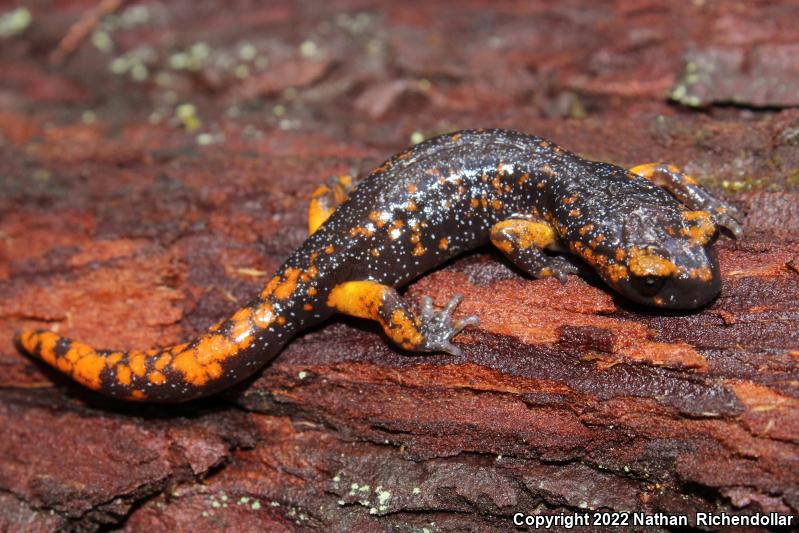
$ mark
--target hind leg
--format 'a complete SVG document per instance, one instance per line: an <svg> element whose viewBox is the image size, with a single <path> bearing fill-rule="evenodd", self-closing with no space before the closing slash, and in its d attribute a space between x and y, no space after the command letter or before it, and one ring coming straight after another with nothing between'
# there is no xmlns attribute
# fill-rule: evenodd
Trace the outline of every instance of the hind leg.
<svg viewBox="0 0 799 533"><path fill-rule="evenodd" d="M346 200L355 185L355 181L350 175L341 175L330 178L327 184L321 185L314 190L309 206L308 219L308 225L309 235L313 234L324 223L340 204Z"/></svg>
<svg viewBox="0 0 799 533"><path fill-rule="evenodd" d="M377 321L382 327L387 336L399 347L414 352L444 352L460 356L461 350L451 343L451 339L467 326L479 324L476 316L468 316L458 320L453 319L452 314L462 298L457 293L443 310L433 309L431 297L424 296L418 313L413 310L411 302L399 295L394 288L374 281L364 280L341 283L332 289L327 302L329 306L344 314Z"/></svg>
<svg viewBox="0 0 799 533"><path fill-rule="evenodd" d="M741 223L744 215L734 206L716 197L699 184L695 178L686 174L675 166L663 163L649 163L636 166L630 169L631 172L648 180L657 185L662 187L689 209L707 211L714 223L728 230L734 237L738 238L742 236L743 230Z"/></svg>

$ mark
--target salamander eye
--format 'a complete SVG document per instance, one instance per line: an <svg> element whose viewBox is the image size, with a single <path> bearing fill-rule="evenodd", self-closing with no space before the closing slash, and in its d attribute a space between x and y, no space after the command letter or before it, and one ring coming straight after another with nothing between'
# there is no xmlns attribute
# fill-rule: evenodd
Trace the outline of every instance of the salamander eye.
<svg viewBox="0 0 799 533"><path fill-rule="evenodd" d="M667 276L660 276L651 275L647 276L632 276L631 283L634 289L642 296L653 296L661 290L665 284L668 278Z"/></svg>

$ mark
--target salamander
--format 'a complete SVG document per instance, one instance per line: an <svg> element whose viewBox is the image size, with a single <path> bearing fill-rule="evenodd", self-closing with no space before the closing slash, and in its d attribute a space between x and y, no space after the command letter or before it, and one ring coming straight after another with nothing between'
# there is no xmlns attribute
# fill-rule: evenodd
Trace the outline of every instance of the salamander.
<svg viewBox="0 0 799 533"><path fill-rule="evenodd" d="M632 301L659 308L690 309L705 305L720 293L721 279L713 244L721 229L735 237L742 235L741 213L700 186L695 179L669 164L651 163L627 169L609 163L586 160L542 138L507 130L489 129L462 131L432 138L390 158L358 183L345 175L319 187L312 195L308 220L310 234L250 302L193 340L172 346L132 351L102 350L48 331L26 331L16 334L17 346L92 389L117 398L177 403L216 393L254 374L277 354L293 335L338 313L375 320L394 344L405 351L461 353L450 340L465 327L477 324L477 317L452 318L461 296L455 295L444 309L435 308L429 297L423 297L418 307L397 292L397 288L455 256L491 242L517 268L535 278L555 277L563 282L577 270L573 263L546 251L568 251L592 267L610 288Z"/></svg>

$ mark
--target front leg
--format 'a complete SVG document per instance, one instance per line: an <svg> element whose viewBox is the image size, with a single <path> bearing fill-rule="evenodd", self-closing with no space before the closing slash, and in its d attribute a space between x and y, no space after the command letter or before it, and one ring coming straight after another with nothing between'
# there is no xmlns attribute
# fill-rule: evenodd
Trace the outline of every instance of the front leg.
<svg viewBox="0 0 799 533"><path fill-rule="evenodd" d="M514 264L528 274L536 278L556 277L562 284L566 282L567 274L574 274L578 272L576 267L560 257L549 257L541 250L554 247L557 242L555 230L551 225L544 221L537 219L520 219L515 218L500 221L491 228L490 238L493 244Z"/></svg>
<svg viewBox="0 0 799 533"><path fill-rule="evenodd" d="M394 288L374 281L350 281L336 286L330 293L327 303L338 311L347 315L375 320L382 326L385 333L395 344L406 350L418 352L444 352L460 356L461 350L449 341L468 325L477 325L478 319L472 315L453 322L451 315L461 299L461 295L455 295L444 310L433 310L431 298L424 296L421 311L417 316L406 300L399 295Z"/></svg>
<svg viewBox="0 0 799 533"><path fill-rule="evenodd" d="M743 215L736 207L716 197L699 184L695 178L683 172L675 166L663 163L647 163L630 168L631 172L648 180L657 185L662 187L689 209L707 211L714 223L726 229L736 238L740 238L743 233L742 223Z"/></svg>

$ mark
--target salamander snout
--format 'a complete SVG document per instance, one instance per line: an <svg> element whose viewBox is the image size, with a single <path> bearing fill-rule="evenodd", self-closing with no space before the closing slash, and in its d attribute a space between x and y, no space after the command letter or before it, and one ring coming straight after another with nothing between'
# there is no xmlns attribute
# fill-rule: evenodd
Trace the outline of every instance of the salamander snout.
<svg viewBox="0 0 799 533"><path fill-rule="evenodd" d="M682 246L677 250L667 254L663 250L632 248L627 263L627 276L611 282L615 289L630 299L643 304L661 308L676 309L692 309L700 307L708 303L718 295L721 289L721 279L715 250L709 246Z"/></svg>

